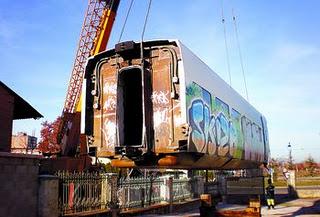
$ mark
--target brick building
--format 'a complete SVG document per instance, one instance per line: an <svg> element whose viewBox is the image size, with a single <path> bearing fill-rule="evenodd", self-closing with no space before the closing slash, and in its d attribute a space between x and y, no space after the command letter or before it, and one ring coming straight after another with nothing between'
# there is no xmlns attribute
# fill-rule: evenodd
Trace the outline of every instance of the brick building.
<svg viewBox="0 0 320 217"><path fill-rule="evenodd" d="M37 148L37 137L28 135L29 134L22 132L20 132L15 135L12 135L11 152L12 153L32 154L40 154L38 149Z"/></svg>
<svg viewBox="0 0 320 217"><path fill-rule="evenodd" d="M11 152L11 140L13 120L34 118L36 119L44 117L37 111L27 102L2 82L0 80L0 130L0 152Z"/></svg>
<svg viewBox="0 0 320 217"><path fill-rule="evenodd" d="M25 119L32 118L37 119L43 116L28 103L2 82L0 80L0 160L0 216L24 217L31 216L39 216L38 211L39 167L41 156L11 153L12 130L13 120ZM28 139L28 137L20 137L23 138ZM30 139L32 145L32 139Z"/></svg>

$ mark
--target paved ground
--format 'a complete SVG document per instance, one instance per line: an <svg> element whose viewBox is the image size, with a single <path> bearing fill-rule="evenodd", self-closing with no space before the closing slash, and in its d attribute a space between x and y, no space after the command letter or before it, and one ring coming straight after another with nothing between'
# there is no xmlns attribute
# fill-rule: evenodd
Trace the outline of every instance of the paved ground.
<svg viewBox="0 0 320 217"><path fill-rule="evenodd" d="M269 210L265 207L262 208L262 216L269 217L278 216L276 217L302 216L307 217L316 216L320 217L320 198L316 199L298 199L281 203L277 205L274 209Z"/></svg>
<svg viewBox="0 0 320 217"><path fill-rule="evenodd" d="M266 206L262 207L262 216L265 217L320 217L320 198L316 199L302 199L288 200L282 199L279 204L276 205L275 209L271 209L269 210ZM174 217L178 216L179 217L200 217L198 209L193 211L184 213L176 213L165 215L142 215L145 217L157 216ZM240 205L220 204L216 207L220 210L245 209L245 206Z"/></svg>
<svg viewBox="0 0 320 217"><path fill-rule="evenodd" d="M275 207L275 209L270 209L270 210L265 206L263 206L261 210L262 214L263 217L296 217L300 216L307 217L316 216L320 217L320 198L316 199L301 199L289 200L283 197ZM225 205L220 205L218 206L218 210L224 210L241 209L245 209L245 206L237 205L232 205L229 204Z"/></svg>

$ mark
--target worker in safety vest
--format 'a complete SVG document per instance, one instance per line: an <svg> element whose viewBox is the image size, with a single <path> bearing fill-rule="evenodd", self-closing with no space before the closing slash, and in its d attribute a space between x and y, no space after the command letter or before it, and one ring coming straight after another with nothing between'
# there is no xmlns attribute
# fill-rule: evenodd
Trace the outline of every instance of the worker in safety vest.
<svg viewBox="0 0 320 217"><path fill-rule="evenodd" d="M274 199L275 195L274 197L275 188L272 184L272 183L271 179L268 179L268 185L266 189L266 196L268 208L269 210L272 207L274 210L275 203Z"/></svg>

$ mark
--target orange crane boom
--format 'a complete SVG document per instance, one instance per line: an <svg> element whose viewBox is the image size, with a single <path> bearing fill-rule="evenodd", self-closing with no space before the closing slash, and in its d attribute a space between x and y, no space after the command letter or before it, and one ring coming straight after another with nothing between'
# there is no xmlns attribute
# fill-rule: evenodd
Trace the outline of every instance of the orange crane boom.
<svg viewBox="0 0 320 217"><path fill-rule="evenodd" d="M80 96L84 72L85 65L88 58L89 57L98 53L106 49L107 44L110 36L116 13L120 0L89 0L88 6L82 28L81 32L78 46L69 84L66 98L63 111L70 113L74 113Z"/></svg>
<svg viewBox="0 0 320 217"><path fill-rule="evenodd" d="M81 32L75 59L70 79L62 115L62 120L59 131L58 140L62 148L62 155L74 156L77 148L80 142L80 122L81 110L79 104L81 104L81 92L85 67L88 57L89 57L105 50L111 33L120 0L89 0L88 5Z"/></svg>

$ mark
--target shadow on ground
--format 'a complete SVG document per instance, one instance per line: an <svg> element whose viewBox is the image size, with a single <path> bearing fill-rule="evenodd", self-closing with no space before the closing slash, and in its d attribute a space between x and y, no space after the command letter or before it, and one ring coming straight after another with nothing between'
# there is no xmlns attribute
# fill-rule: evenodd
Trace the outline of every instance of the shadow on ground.
<svg viewBox="0 0 320 217"><path fill-rule="evenodd" d="M320 217L320 199L315 201L314 201L312 205L310 206L301 207L300 209L293 213L292 212L292 216L302 215L307 214L319 214Z"/></svg>

